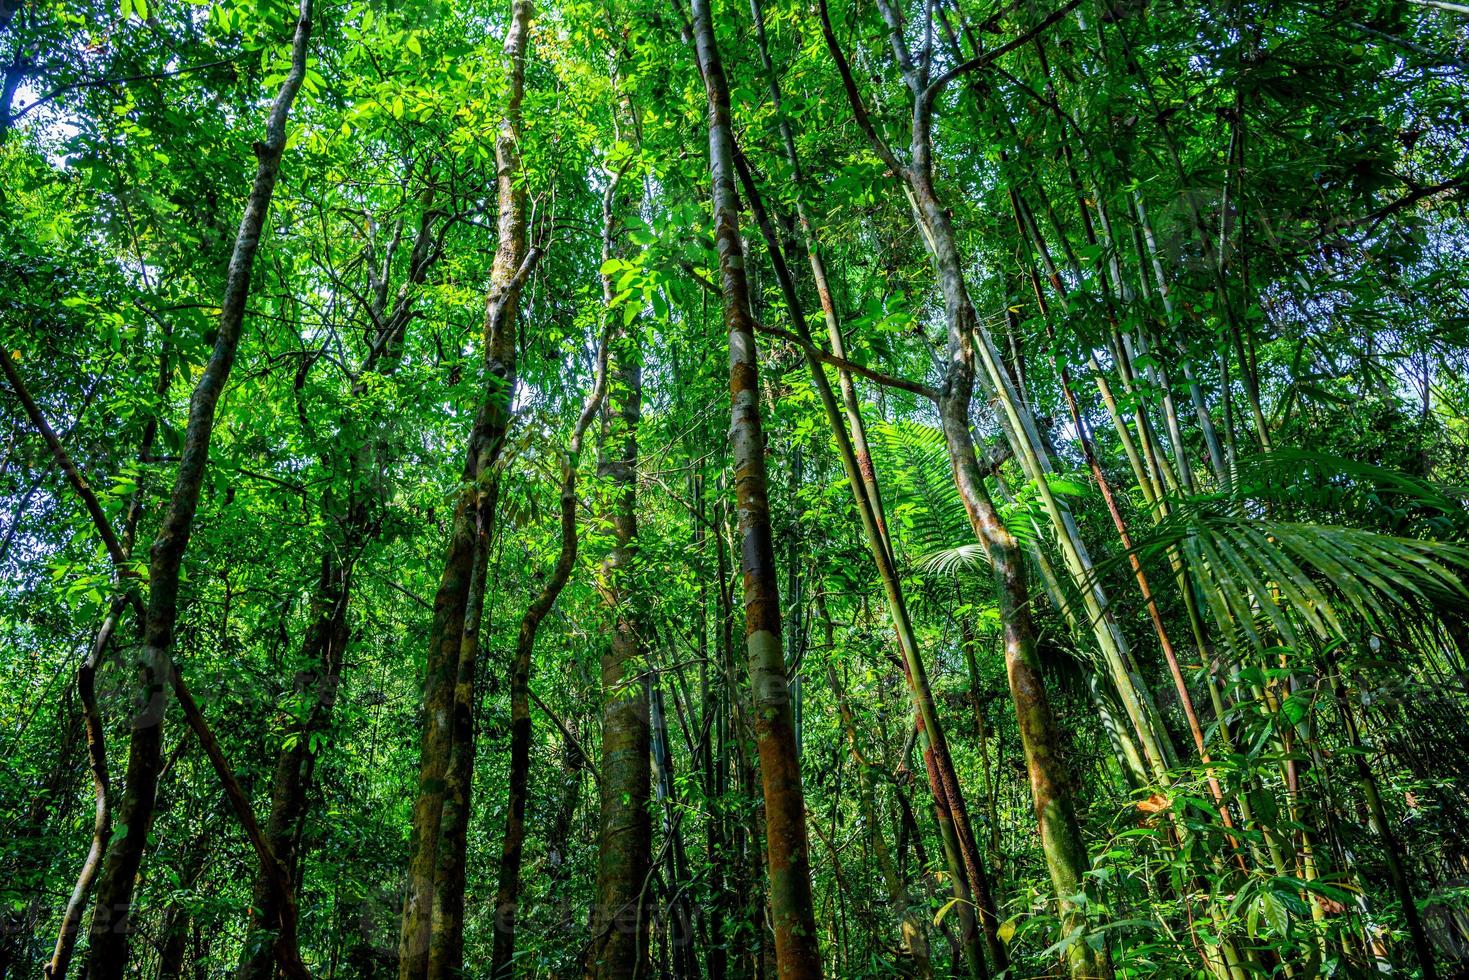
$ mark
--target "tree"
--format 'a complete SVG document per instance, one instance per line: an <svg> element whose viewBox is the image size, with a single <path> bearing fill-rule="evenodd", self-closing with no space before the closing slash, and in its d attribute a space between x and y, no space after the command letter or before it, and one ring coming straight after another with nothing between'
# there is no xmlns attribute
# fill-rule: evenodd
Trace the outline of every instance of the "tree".
<svg viewBox="0 0 1469 980"><path fill-rule="evenodd" d="M1464 969L1463 810L1469 622L1463 15L1450 4L1370 6L754 2L473 4L99 3L0 5L0 720L0 975L213 976L771 977L1456 975Z"/></svg>

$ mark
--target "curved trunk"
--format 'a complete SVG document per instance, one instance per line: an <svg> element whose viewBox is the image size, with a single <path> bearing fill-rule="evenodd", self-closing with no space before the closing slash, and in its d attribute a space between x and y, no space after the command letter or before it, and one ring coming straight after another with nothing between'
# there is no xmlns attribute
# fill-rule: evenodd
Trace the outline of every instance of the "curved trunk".
<svg viewBox="0 0 1469 980"><path fill-rule="evenodd" d="M254 259L278 176L287 135L286 125L290 107L305 75L313 0L301 0L292 48L291 67L271 108L264 140L255 144L258 166L231 256L214 348L192 396L181 458L170 502L151 550L146 633L138 664L137 711L133 719L124 793L116 809L114 825L127 829L107 850L98 884L87 969L90 980L120 980L128 961L133 893L154 812L161 764L162 727L173 679L172 655L182 561L192 529L207 461L217 405L232 368L240 340Z"/></svg>
<svg viewBox="0 0 1469 980"><path fill-rule="evenodd" d="M959 905L965 956L974 977L986 975L975 922L985 921L984 937L997 970L1009 964L997 931L999 923L995 905L969 820L968 811L933 703L933 698L905 601L884 516L880 489L873 467L857 396L849 369L839 368L846 423L820 362L774 228L749 168L736 148L734 161L767 247L806 357L812 380L827 416L870 550L878 570L903 657L904 673L915 707L915 722L925 737L924 757L938 821L945 830L945 854L952 859L951 882ZM797 211L830 342L837 357L845 361L838 317L815 234L799 194L804 180L790 125L782 112L779 119L787 159L798 182ZM759 0L750 2L773 103L780 113L780 90L766 42Z"/></svg>
<svg viewBox="0 0 1469 980"><path fill-rule="evenodd" d="M105 853L112 832L111 787L107 765L104 728L96 698L95 679L101 657L108 647L122 611L123 599L118 597L114 602L87 658L77 670L77 683L86 735L89 767L94 790L94 823L91 843L64 911L52 957L45 969L47 980L63 980L69 968L87 899Z"/></svg>
<svg viewBox="0 0 1469 980"><path fill-rule="evenodd" d="M529 761L532 731L529 707L530 693L529 682L535 641L541 623L553 607L574 568L578 551L576 512L577 466L586 429L603 402L607 375L608 345L605 336L600 346L592 390L587 396L563 462L560 501L561 547L550 577L522 618L512 663L510 681L511 737L507 813L497 885L495 929L490 975L495 980L508 980L512 975L525 831L524 823L529 781Z"/></svg>
<svg viewBox="0 0 1469 980"><path fill-rule="evenodd" d="M1060 909L1063 937L1085 927L1084 915L1072 898L1083 891L1089 860L1076 818L1073 785L1062 754L1062 742L1041 675L1030 616L1030 597L1016 540L1004 527L985 488L968 427L968 405L972 383L961 346L952 343L962 332L951 333L951 361L941 417L958 487L977 538L981 541L994 571L1003 626L1006 665L1044 853ZM1078 935L1065 949L1072 977L1110 977L1113 971L1106 949L1097 950Z"/></svg>
<svg viewBox="0 0 1469 980"><path fill-rule="evenodd" d="M953 476L977 539L981 542L994 571L1004 627L1006 665L1046 860L1058 901L1065 935L1086 924L1080 908L1071 898L1081 891L1089 861L1076 819L1072 781L1061 753L1061 738L1040 673L1030 616L1030 597L1016 540L1002 523L986 489L969 428L969 411L974 382L974 343L988 343L986 338L975 336L975 314L966 289L948 217L934 197L926 172L909 172L917 214L924 223L938 281L945 303L948 334L948 366L940 407L941 424L953 469ZM1112 976L1109 954L1078 938L1065 949L1072 977ZM915 125L915 144L922 131Z"/></svg>

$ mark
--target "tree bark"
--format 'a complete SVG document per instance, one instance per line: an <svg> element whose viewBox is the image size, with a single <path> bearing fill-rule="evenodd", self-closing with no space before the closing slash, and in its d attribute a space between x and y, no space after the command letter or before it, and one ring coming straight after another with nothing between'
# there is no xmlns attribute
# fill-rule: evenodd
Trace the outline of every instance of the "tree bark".
<svg viewBox="0 0 1469 980"><path fill-rule="evenodd" d="M1016 542L1001 521L985 487L968 422L974 385L976 345L992 373L1000 370L990 338L980 333L949 215L940 203L933 183L932 100L937 90L966 66L951 69L934 82L930 80L932 46L928 43L916 58L906 47L899 10L884 0L880 5L903 77L913 96L908 162L900 162L871 126L822 4L823 33L840 69L855 114L874 147L904 183L930 255L945 308L947 335L947 370L939 404L941 425L958 489L974 531L994 569L1006 636L1006 662L1046 855L1067 935L1085 923L1071 897L1079 892L1088 862L1075 817L1071 779L1059 754L1060 739L1039 672L1029 614L1029 596ZM1067 947L1068 966L1073 976L1111 976L1111 964L1105 953L1080 940ZM998 398L1010 413L1013 433L1022 444L1034 428L1003 378L992 379ZM978 869L977 845L964 807L955 807L955 828L977 888L984 880ZM949 767L942 775L947 789L954 776L944 742L933 738L936 761ZM998 966L1004 966L1004 949L987 921L986 935ZM958 796L955 780L949 802ZM1036 474L1044 493L1043 475Z"/></svg>
<svg viewBox="0 0 1469 980"><path fill-rule="evenodd" d="M925 222L948 318L948 364L940 415L955 480L975 534L983 546L995 576L1004 631L1006 665L1046 860L1060 908L1064 936L1073 940L1065 950L1072 977L1111 977L1112 967L1106 949L1094 949L1076 930L1083 929L1086 921L1073 897L1082 891L1089 860L1076 819L1073 783L1061 753L1061 739L1040 672L1030 615L1030 597L1016 541L1000 519L984 483L969 427L969 407L973 389L972 345L974 311L966 292L948 218L931 195L926 180L915 181L916 209Z"/></svg>
<svg viewBox="0 0 1469 980"><path fill-rule="evenodd" d="M87 969L90 980L118 980L127 968L134 887L154 812L161 761L162 729L173 673L172 655L182 561L192 529L209 452L216 408L234 363L244 319L252 268L285 149L288 113L305 75L313 0L300 0L289 71L270 110L264 141L254 144L258 165L229 263L214 349L192 395L181 458L170 502L151 550L146 634L138 665L138 709L133 719L124 792L115 812L115 828L127 828L109 848L99 877Z"/></svg>
<svg viewBox="0 0 1469 980"><path fill-rule="evenodd" d="M424 694L419 787L413 814L413 838L399 944L399 980L439 980L453 975L462 965L464 867L474 746L472 714L484 576L497 501L496 466L512 419L511 410L517 378L516 317L521 289L541 253L526 246L525 190L519 184L519 143L527 42L534 5L528 0L513 0L505 47L508 94L496 141L498 241L486 304L483 344L484 389L470 435L463 475L464 490L456 506L441 579L434 602Z"/></svg>
<svg viewBox="0 0 1469 980"><path fill-rule="evenodd" d="M758 368L736 197L729 96L716 41L710 0L693 0L695 46L706 88L715 231L730 355L732 416L730 437L739 512L746 619L746 640L755 709L755 720L765 804L768 872L778 968L783 980L804 980L821 976L821 964L811 896L810 865L803 790L794 737L792 709L782 650L777 575L770 524L764 441L759 410Z"/></svg>
<svg viewBox="0 0 1469 980"><path fill-rule="evenodd" d="M604 419L599 475L607 481L611 499L607 516L615 540L602 566L598 587L613 622L611 642L601 658L601 681L603 696L599 857L591 942L586 971L587 980L603 980L648 975L650 907L647 899L652 868L650 802L650 720L636 576L637 524L638 427L642 402L640 353L634 326L617 330L611 346L609 410Z"/></svg>

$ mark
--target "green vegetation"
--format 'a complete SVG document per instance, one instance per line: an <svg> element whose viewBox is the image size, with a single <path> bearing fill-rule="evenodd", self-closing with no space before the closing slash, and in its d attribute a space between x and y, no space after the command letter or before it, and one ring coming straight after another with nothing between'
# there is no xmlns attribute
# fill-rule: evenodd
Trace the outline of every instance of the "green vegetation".
<svg viewBox="0 0 1469 980"><path fill-rule="evenodd" d="M720 980L1462 976L1469 970L1469 108L1469 7L1440 1L1158 3L1147 0L251 0L0 1L0 978L555 978Z"/></svg>

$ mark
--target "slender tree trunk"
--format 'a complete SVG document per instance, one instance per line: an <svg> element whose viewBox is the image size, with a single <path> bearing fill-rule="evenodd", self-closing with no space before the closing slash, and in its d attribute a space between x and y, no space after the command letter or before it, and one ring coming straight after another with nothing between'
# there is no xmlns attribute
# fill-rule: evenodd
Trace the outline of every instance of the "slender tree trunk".
<svg viewBox="0 0 1469 980"><path fill-rule="evenodd" d="M930 120L923 96L916 100L912 130L912 162L903 170L930 252L946 311L949 359L940 404L941 424L953 468L953 476L975 532L994 570L1005 634L1006 664L1046 858L1067 935L1086 923L1080 907L1072 900L1081 890L1090 861L1076 821L1073 782L1061 754L1061 739L1041 677L1030 617L1030 598L1016 541L1000 520L985 486L969 427L969 409L973 390L975 345L984 345L987 364L995 359L988 337L978 335L977 318L964 282L963 269L948 213L938 201L932 181ZM1109 954L1082 941L1070 943L1065 953L1073 977L1111 976ZM1017 436L1029 429L1016 423ZM997 392L1006 392L1004 384L994 383Z"/></svg>
<svg viewBox="0 0 1469 980"><path fill-rule="evenodd" d="M870 549L879 572L903 655L904 673L915 704L915 721L926 737L925 759L940 825L953 831L946 854L962 857L951 880L959 903L967 959L975 976L984 975L983 958L977 947L975 906L985 925L983 935L998 970L1008 964L1005 950L998 938L998 915L970 824L968 811L933 703L933 698L899 581L883 512L881 495L868 448L855 388L847 368L839 368L849 434L814 346L774 229L749 169L736 148L735 163L760 228L806 355L810 372L833 433ZM814 231L797 194L797 205L813 275L833 348L845 363L837 314ZM780 111L780 90L766 43L758 0L751 4L773 101ZM798 192L804 179L789 123L781 114L780 121L787 158L797 176Z"/></svg>
<svg viewBox="0 0 1469 980"><path fill-rule="evenodd" d="M495 525L497 486L495 469L511 422L511 409L517 378L516 319L521 289L541 253L526 246L525 190L520 184L519 144L527 42L534 7L530 0L513 0L504 48L508 92L496 139L498 238L484 320L484 391L469 438L463 480L470 487L458 500L434 608L425 681L419 788L413 814L413 838L399 947L399 980L446 980L462 966L464 871L474 750L473 726L474 680L489 542Z"/></svg>
<svg viewBox="0 0 1469 980"><path fill-rule="evenodd" d="M613 980L648 975L651 904L648 900L652 860L649 803L651 789L649 708L635 563L637 548L637 439L642 400L639 344L636 337L621 330L611 343L609 411L605 417L599 475L608 481L614 544L603 564L599 587L613 621L612 639L601 659L603 706L599 859L591 944L586 973L588 980Z"/></svg>
<svg viewBox="0 0 1469 980"><path fill-rule="evenodd" d="M767 859L776 955L781 980L805 980L822 976L813 908L804 798L794 736L792 710L782 651L777 573L770 524L764 441L759 410L758 368L735 189L734 159L728 90L715 37L711 0L693 0L695 44L707 94L711 178L725 324L729 328L732 408L731 445L739 510L746 618L746 639L755 711L755 724L765 802Z"/></svg>
<svg viewBox="0 0 1469 980"><path fill-rule="evenodd" d="M95 799L93 839L65 908L52 958L45 968L47 977L63 978L68 969L91 888L101 864L111 833L111 800L103 724L95 693L96 671L113 638L125 607L132 605L136 614L135 626L140 639L145 639L146 611L136 592L135 572L127 565L132 555L145 492L141 484L133 492L120 537L115 534L96 497L19 376L9 355L0 351L0 373L4 373L31 420L50 447L55 465L59 466L87 509L113 563L114 583L123 589L114 597L87 657L78 669L76 678ZM155 395L161 403L172 384L171 351L172 327L165 324ZM137 456L141 462L149 458L159 429L157 416L146 423Z"/></svg>
<svg viewBox="0 0 1469 980"><path fill-rule="evenodd" d="M1385 862L1418 962L1423 980L1436 980L1438 975L1432 944L1423 925L1405 863L1406 855L1392 827L1362 742L1354 705L1348 699L1339 669L1328 660L1332 687L1351 748L1357 781L1367 803L1371 826L1382 842Z"/></svg>
<svg viewBox="0 0 1469 980"><path fill-rule="evenodd" d="M912 898L894 859L876 812L871 762L861 753L855 717L834 666L828 662L827 673L828 681L836 701L851 757L858 768L859 803L868 828L870 844L893 909L898 916L901 942L913 959L913 975L921 980L930 980L934 976L927 934L919 916L914 913ZM835 633L822 594L818 592L816 603L826 631L828 649L834 649Z"/></svg>
<svg viewBox="0 0 1469 980"><path fill-rule="evenodd" d="M51 980L62 980L67 974L90 890L102 863L112 833L111 786L107 763L104 728L96 698L95 679L101 656L109 646L125 604L123 596L114 601L86 659L78 669L76 680L86 734L89 767L94 791L94 816L92 840L77 879L64 910L52 957L45 969L45 976Z"/></svg>
<svg viewBox="0 0 1469 980"><path fill-rule="evenodd" d="M984 546L995 574L1004 634L1006 666L1046 860L1061 912L1063 934L1068 936L1086 924L1082 909L1072 898L1083 891L1089 861L1076 819L1073 782L1062 755L1062 741L1041 676L1030 616L1030 597L1014 536L1002 524L983 484L968 426L968 403L973 381L964 351L966 330L951 326L949 377L941 417L954 468L954 476L977 537ZM1111 977L1112 967L1107 953L1078 938L1065 949L1072 977Z"/></svg>
<svg viewBox="0 0 1469 980"><path fill-rule="evenodd" d="M302 654L312 666L296 678L296 691L310 694L312 703L305 718L292 726L288 740L278 757L272 781L271 805L264 832L276 856L291 873L293 880L300 882L299 859L296 848L310 782L308 774L315 751L311 741L326 729L334 703L348 636L347 608L350 586L348 569L341 567L329 551L324 555L310 625ZM280 930L280 910L269 874L263 871L256 876L251 899L252 922L235 980L271 980L275 973L275 959L270 941L263 933Z"/></svg>
<svg viewBox="0 0 1469 980"><path fill-rule="evenodd" d="M737 804L753 796L755 779L751 762L752 727L746 710L744 692L738 681L734 638L735 622L732 563L732 535L730 531L726 483L720 479L715 544L718 581L718 643L722 673L723 743L721 813L726 825L724 859L730 871L726 887L720 894L722 943L728 951L728 973L739 980L755 976L761 928L759 874L752 874L748 856L754 845L749 822Z"/></svg>
<svg viewBox="0 0 1469 980"><path fill-rule="evenodd" d="M605 336L599 344L594 378L563 459L560 501L560 551L551 575L522 618L512 661L510 681L511 723L510 767L506 824L498 876L495 929L490 976L495 980L507 980L512 976L525 830L524 822L528 792L532 728L529 707L529 684L535 640L541 623L553 607L574 568L578 552L577 525L577 472L585 432L602 404L607 375L608 345Z"/></svg>
<svg viewBox="0 0 1469 980"><path fill-rule="evenodd" d="M661 685L662 672L649 676L650 698L650 745L654 767L656 798L661 808L665 885L668 896L665 906L666 937L670 950L672 976L682 980L698 980L699 974L694 945L694 913L689 897L690 880L680 821L677 817L675 767L668 731L666 707Z"/></svg>
<svg viewBox="0 0 1469 980"><path fill-rule="evenodd" d="M335 476L323 497L323 509L330 517L322 547L321 568L312 602L311 619L303 644L302 657L310 666L294 679L296 693L309 695L312 702L305 716L292 725L278 755L272 781L271 806L265 829L272 848L299 881L303 855L297 852L318 752L316 738L329 729L350 634L348 616L352 595L352 567L356 557L376 535L376 517L389 492L380 482L363 492L364 477L378 469L377 442L363 436L354 452L338 453L336 440L320 453L322 465ZM380 327L362 363L355 391L365 388L365 375L391 376L401 363L403 335L412 317L411 289L422 284L433 259L430 249L436 213L432 207L435 188L431 178L422 194L419 225L409 259L408 273L390 309L388 292L398 231L384 253L380 272L374 270L370 251L365 263L372 292L371 318ZM274 970L271 944L257 933L281 927L267 868L257 873L252 895L252 929L244 945L235 980L270 980Z"/></svg>
<svg viewBox="0 0 1469 980"><path fill-rule="evenodd" d="M174 671L172 656L182 562L192 529L209 452L216 407L234 363L244 319L252 268L285 148L288 112L305 75L313 0L300 0L289 71L270 110L264 140L255 144L258 166L229 263L214 349L194 389L174 489L151 550L146 634L139 658L138 705L133 719L124 793L118 803L114 824L127 830L109 846L98 882L87 967L89 980L119 980L127 969L134 888L154 813L161 762L162 728Z"/></svg>

